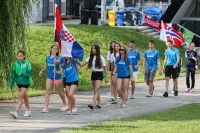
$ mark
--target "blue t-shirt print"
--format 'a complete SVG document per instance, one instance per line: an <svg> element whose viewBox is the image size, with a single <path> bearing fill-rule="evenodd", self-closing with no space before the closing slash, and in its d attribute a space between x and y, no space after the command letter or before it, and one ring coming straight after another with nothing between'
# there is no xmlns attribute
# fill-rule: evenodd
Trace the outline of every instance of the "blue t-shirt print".
<svg viewBox="0 0 200 133"><path fill-rule="evenodd" d="M49 55L46 59L46 63L48 67L48 73L47 78L48 78L53 80L54 79L54 75L53 71L54 67L54 58L51 58ZM57 80L61 79L61 75L60 74L56 74L55 79L56 80ZM56 70L59 71L60 69L60 65L57 64L56 66ZM56 58L56 59L60 61L60 59L57 55Z"/></svg>
<svg viewBox="0 0 200 133"><path fill-rule="evenodd" d="M66 79L66 81L67 83L72 82L74 82L78 80L78 75L76 70L73 64L73 61L72 63L68 62L65 66L62 66L62 67L64 71L64 75Z"/></svg>
<svg viewBox="0 0 200 133"><path fill-rule="evenodd" d="M133 72L137 72L138 70L138 68L133 67L138 64L137 63L140 59L140 52L136 50L132 52L131 50L128 50L128 57L131 58L132 66L132 68Z"/></svg>
<svg viewBox="0 0 200 133"><path fill-rule="evenodd" d="M178 49L177 48L173 48L172 50L168 48L168 49L165 50L165 54L163 55L167 56L167 59L166 66L174 66L176 64L177 60L177 56L181 55L180 54Z"/></svg>
<svg viewBox="0 0 200 133"><path fill-rule="evenodd" d="M144 54L144 58L146 59L146 68L151 69L157 68L158 63L157 65L157 59L160 59L160 56L158 51L156 50L151 50L153 51L146 50Z"/></svg>
<svg viewBox="0 0 200 133"><path fill-rule="evenodd" d="M115 61L116 66L117 64L118 77L126 77L130 75L129 66L129 65L133 65L132 64L131 60L128 56L127 61L125 64L124 57L122 57L119 61L118 63L118 56Z"/></svg>
<svg viewBox="0 0 200 133"><path fill-rule="evenodd" d="M75 62L74 59L72 57L72 63L75 68L78 74L77 65L78 61L76 60ZM65 62L66 58L67 57L62 57L61 60L61 65ZM65 77L64 72L63 72L62 76Z"/></svg>

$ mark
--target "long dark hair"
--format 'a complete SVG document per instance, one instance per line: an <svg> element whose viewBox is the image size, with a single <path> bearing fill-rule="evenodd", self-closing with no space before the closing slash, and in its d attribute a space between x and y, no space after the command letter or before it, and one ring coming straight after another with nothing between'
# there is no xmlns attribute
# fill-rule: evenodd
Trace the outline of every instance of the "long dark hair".
<svg viewBox="0 0 200 133"><path fill-rule="evenodd" d="M59 56L59 47L58 46L54 44L54 45L51 46L51 49L55 46L56 46L58 51L57 50L56 56L60 57ZM51 50L50 51L50 57L51 55Z"/></svg>
<svg viewBox="0 0 200 133"><path fill-rule="evenodd" d="M116 51L114 47L114 57L116 57ZM115 43L115 45L119 45L119 47L121 47L120 43Z"/></svg>
<svg viewBox="0 0 200 133"><path fill-rule="evenodd" d="M94 54L92 52L93 46L96 50L96 55L95 68L102 68L102 61L101 60L100 49L99 45L96 45L96 44L92 46L91 49L90 57L88 65L88 68L91 68L92 67L93 57L94 59Z"/></svg>
<svg viewBox="0 0 200 133"><path fill-rule="evenodd" d="M61 65L66 66L67 62L67 58L65 58L65 60L63 64ZM72 66L72 57L70 60L70 66Z"/></svg>
<svg viewBox="0 0 200 133"><path fill-rule="evenodd" d="M124 59L125 63L127 63L128 57L127 48L125 46L121 46L120 48L122 48L123 47L124 51ZM119 51L118 63L120 61L121 57L121 53Z"/></svg>
<svg viewBox="0 0 200 133"><path fill-rule="evenodd" d="M111 41L110 46L110 51L109 49L111 55L114 51L114 48L112 48L112 43L114 42L116 45L116 41Z"/></svg>

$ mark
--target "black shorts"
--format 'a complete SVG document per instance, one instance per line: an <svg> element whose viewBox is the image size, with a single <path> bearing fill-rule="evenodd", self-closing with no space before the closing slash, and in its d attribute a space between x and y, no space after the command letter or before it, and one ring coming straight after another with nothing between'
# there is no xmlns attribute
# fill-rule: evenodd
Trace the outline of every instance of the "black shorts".
<svg viewBox="0 0 200 133"><path fill-rule="evenodd" d="M64 88L66 85L66 78L64 76L63 81Z"/></svg>
<svg viewBox="0 0 200 133"><path fill-rule="evenodd" d="M123 77L119 77L117 78L126 79L130 79L130 74L129 76Z"/></svg>
<svg viewBox="0 0 200 133"><path fill-rule="evenodd" d="M165 69L165 77L170 77L171 79L171 75L173 79L176 79L177 77L177 68L174 69L173 66L166 66Z"/></svg>
<svg viewBox="0 0 200 133"><path fill-rule="evenodd" d="M71 82L66 82L65 85L66 86L76 85L78 88L78 79L77 81Z"/></svg>
<svg viewBox="0 0 200 133"><path fill-rule="evenodd" d="M27 88L28 90L29 84L28 85L18 84L17 83L18 88Z"/></svg>
<svg viewBox="0 0 200 133"><path fill-rule="evenodd" d="M110 72L111 70L111 65L110 63L109 70Z"/></svg>
<svg viewBox="0 0 200 133"><path fill-rule="evenodd" d="M101 71L92 71L91 80L101 80L102 82L103 78L103 72Z"/></svg>

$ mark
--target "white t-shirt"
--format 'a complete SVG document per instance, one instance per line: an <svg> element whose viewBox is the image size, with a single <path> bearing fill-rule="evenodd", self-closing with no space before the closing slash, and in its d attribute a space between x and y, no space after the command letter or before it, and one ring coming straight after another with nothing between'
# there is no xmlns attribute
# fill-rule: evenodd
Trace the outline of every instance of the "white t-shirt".
<svg viewBox="0 0 200 133"><path fill-rule="evenodd" d="M104 68L103 67L106 66L105 58L102 56L101 55L102 67L103 68L98 69L100 68L95 68L96 55L95 57L94 55L92 63L92 68L90 68L94 71L104 71ZM87 63L89 63L89 61L90 57L89 56L86 60Z"/></svg>
<svg viewBox="0 0 200 133"><path fill-rule="evenodd" d="M113 54L112 52L110 61L111 63L115 62L117 56L119 56L119 53L116 53L116 57L114 56L114 52Z"/></svg>
<svg viewBox="0 0 200 133"><path fill-rule="evenodd" d="M111 58L110 50L109 52L108 50L107 56L107 60L110 60Z"/></svg>

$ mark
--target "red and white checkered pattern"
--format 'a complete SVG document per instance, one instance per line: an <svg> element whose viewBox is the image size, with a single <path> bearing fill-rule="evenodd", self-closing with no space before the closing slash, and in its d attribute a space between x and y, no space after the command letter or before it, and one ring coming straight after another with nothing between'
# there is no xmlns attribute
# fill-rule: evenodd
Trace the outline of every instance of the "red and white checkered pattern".
<svg viewBox="0 0 200 133"><path fill-rule="evenodd" d="M75 41L74 37L71 35L69 31L65 31L64 36L64 41L72 42Z"/></svg>

